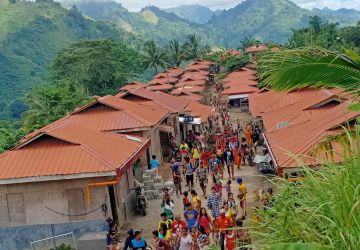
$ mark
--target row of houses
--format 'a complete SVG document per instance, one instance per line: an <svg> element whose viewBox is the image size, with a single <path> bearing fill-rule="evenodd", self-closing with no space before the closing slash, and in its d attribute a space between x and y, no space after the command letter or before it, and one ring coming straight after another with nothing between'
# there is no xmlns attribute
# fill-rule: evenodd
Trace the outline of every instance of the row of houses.
<svg viewBox="0 0 360 250"><path fill-rule="evenodd" d="M170 68L163 72L156 75L152 80L145 84L140 82L133 82L129 84L122 87L121 91L125 92L129 90L141 89L145 89L153 91L159 91L171 94L172 95L184 98L191 101L200 102L202 101L202 93L204 90L206 85L212 83L214 80L215 67L214 63L209 61L203 60L196 60L196 61L187 65L184 69L180 68Z"/></svg>
<svg viewBox="0 0 360 250"><path fill-rule="evenodd" d="M199 131L206 129L209 118L215 113L212 108L186 98L144 88L130 88L126 91L122 88L118 94L113 96L95 97L94 101L77 109L70 114L28 135L13 149L0 155L0 234L15 227L17 231L25 233L13 236L22 239L18 241L12 239L13 246L6 245L11 239L1 242L0 249L27 249L25 242L53 236L51 231L38 229L42 225L57 225L62 224L65 231L59 230L58 234L66 232L80 224L83 230L95 231L103 228L105 215L112 217L123 226L135 206L134 179L141 181L142 172L147 169L151 155L155 155L161 161L170 154L170 137L174 137L178 143L187 136L188 130ZM187 123L187 115L193 118L191 123ZM38 230L31 230L36 225Z"/></svg>
<svg viewBox="0 0 360 250"><path fill-rule="evenodd" d="M255 70L251 68L251 65L241 68L240 70L232 72L225 77L223 80L224 89L221 94L228 97L230 107L240 108L244 111L248 111L248 96L253 93L258 91L257 85L258 83Z"/></svg>
<svg viewBox="0 0 360 250"><path fill-rule="evenodd" d="M350 111L348 107L353 100L353 96L341 89L332 88L334 89L304 89L287 92L277 92L267 89L263 89L249 96L249 104L250 112L254 120L263 125L265 142L269 150L274 165L277 171L280 176L288 176L301 171L301 162L311 166L317 167L326 162L332 162L339 163L343 161L343 150L339 144L332 143L331 151L322 151L319 155L315 154L315 150L319 143L331 136L343 132L343 127L352 126L360 113Z"/></svg>

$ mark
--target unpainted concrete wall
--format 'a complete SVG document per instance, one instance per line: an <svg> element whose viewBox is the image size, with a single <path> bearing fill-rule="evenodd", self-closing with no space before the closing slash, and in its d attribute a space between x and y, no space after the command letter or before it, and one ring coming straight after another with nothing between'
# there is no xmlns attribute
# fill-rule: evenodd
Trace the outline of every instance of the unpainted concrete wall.
<svg viewBox="0 0 360 250"><path fill-rule="evenodd" d="M85 213L89 213L81 217L82 220L96 220L105 218L103 212L99 209L91 213L89 212L99 207L104 203L107 205L108 213L111 214L111 208L108 196L107 186L97 187L92 190L92 206L88 208L86 188L89 183L108 181L108 178L91 178L87 179L80 179L56 181L29 183L5 185L0 186L0 227L43 224L52 224L76 221L76 217L72 219L68 216L70 213L66 190L71 189L82 189L85 206ZM25 216L24 220L14 220L14 213L22 213L22 206L16 207L12 213L9 209L9 203L8 198L15 194L22 196L24 205Z"/></svg>
<svg viewBox="0 0 360 250"><path fill-rule="evenodd" d="M76 240L83 234L86 232L100 232L105 230L105 224L104 220L96 220L92 221L74 222L69 223L53 224L43 224L26 226L8 227L0 227L0 250L30 250L31 246L30 241L34 241L67 233L73 232ZM45 249L49 249L54 247L53 241L51 239L40 244L35 244L35 250ZM56 239L55 242L58 247L62 242L71 243L71 237L70 237Z"/></svg>

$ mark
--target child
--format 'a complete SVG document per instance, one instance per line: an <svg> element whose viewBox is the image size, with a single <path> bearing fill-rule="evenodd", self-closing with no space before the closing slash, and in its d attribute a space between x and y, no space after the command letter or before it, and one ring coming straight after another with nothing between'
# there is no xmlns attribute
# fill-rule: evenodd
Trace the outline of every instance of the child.
<svg viewBox="0 0 360 250"><path fill-rule="evenodd" d="M237 182L239 185L239 192L238 197L240 201L240 206L242 209L242 219L245 219L246 215L246 198L247 190L245 185L242 180L243 179L239 177L237 180Z"/></svg>
<svg viewBox="0 0 360 250"><path fill-rule="evenodd" d="M188 150L184 147L183 146L180 150L180 153L181 157L183 163L185 158L188 154Z"/></svg>
<svg viewBox="0 0 360 250"><path fill-rule="evenodd" d="M179 171L175 171L173 175L173 181L175 188L177 198L179 198L179 192L180 194L182 193L181 189L182 189L181 187L181 183L182 179Z"/></svg>
<svg viewBox="0 0 360 250"><path fill-rule="evenodd" d="M231 250L235 249L236 245L235 244L236 239L235 234L233 230L231 230L231 226L228 226L228 230L226 230L226 236L225 234L226 244L225 242L226 248L227 250Z"/></svg>
<svg viewBox="0 0 360 250"><path fill-rule="evenodd" d="M190 234L193 240L193 245L192 250L198 250L200 249L198 241L198 233L196 227L192 227L191 230Z"/></svg>
<svg viewBox="0 0 360 250"><path fill-rule="evenodd" d="M184 191L183 196L184 194L183 200L184 212L186 210L187 206L187 205L189 202L188 195L188 191Z"/></svg>
<svg viewBox="0 0 360 250"><path fill-rule="evenodd" d="M232 193L231 190L231 182L232 184L231 180L228 180L225 186L224 187L227 193L228 196L230 193Z"/></svg>
<svg viewBox="0 0 360 250"><path fill-rule="evenodd" d="M156 155L154 155L153 154L152 159L150 162L151 169L156 173L157 177L159 177L158 170L159 166L160 166L159 162L156 158Z"/></svg>
<svg viewBox="0 0 360 250"><path fill-rule="evenodd" d="M209 236L205 231L205 229L201 226L199 227L198 240L198 244L200 245L200 249L203 249L205 246L210 244L210 241Z"/></svg>

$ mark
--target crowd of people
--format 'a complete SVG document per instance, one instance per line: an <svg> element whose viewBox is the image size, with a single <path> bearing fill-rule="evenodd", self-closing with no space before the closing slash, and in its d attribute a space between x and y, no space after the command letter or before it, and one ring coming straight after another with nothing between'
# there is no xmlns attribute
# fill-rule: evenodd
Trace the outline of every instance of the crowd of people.
<svg viewBox="0 0 360 250"><path fill-rule="evenodd" d="M189 130L186 140L177 145L174 138L170 139L171 149L171 169L174 186L174 192L170 192L168 188L164 188L161 206L162 212L156 229L152 232L154 244L157 250L169 249L192 250L202 249L212 243L219 245L221 249L231 250L236 248L245 249L250 242L248 231L242 227L247 215L246 203L247 197L247 189L242 177L235 177L235 169L247 164L251 165L257 145L261 143L261 129L253 123L246 123L243 127L239 119L232 122L226 106L219 95L215 96L211 99L212 105L218 110L218 115L212 117L209 127L202 134ZM135 231L129 230L124 249L146 249L148 245L141 235L141 231ZM111 248L118 241L116 225L109 223L108 242ZM154 156L149 164L158 173L159 162ZM182 196L182 204L175 204L171 195ZM182 205L182 214L174 214L174 207ZM205 201L204 203L195 189L195 185L199 185L197 189L201 191ZM237 182L237 190L232 190L232 182ZM216 86L216 91L220 91L222 86ZM209 185L212 189L208 195L207 191Z"/></svg>

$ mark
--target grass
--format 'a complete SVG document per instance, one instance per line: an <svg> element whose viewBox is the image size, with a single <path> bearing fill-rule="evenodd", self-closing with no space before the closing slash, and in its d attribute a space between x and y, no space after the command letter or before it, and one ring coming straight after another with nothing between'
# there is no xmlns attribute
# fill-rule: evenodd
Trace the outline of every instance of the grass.
<svg viewBox="0 0 360 250"><path fill-rule="evenodd" d="M360 128L357 124L354 138L349 136L348 140L350 147L350 157L344 160L343 165L338 165L326 163L318 170L313 170L304 166L304 171L307 179L301 183L289 183L282 180L277 189L278 190L273 208L267 212L263 211L259 213L261 221L257 227L252 231L252 235L256 238L256 244L255 249L292 249L288 248L275 247L277 244L290 243L294 246L303 243L319 244L305 248L292 248L295 249L322 249L318 246L329 247L324 249L355 250L360 249L360 137Z"/></svg>

